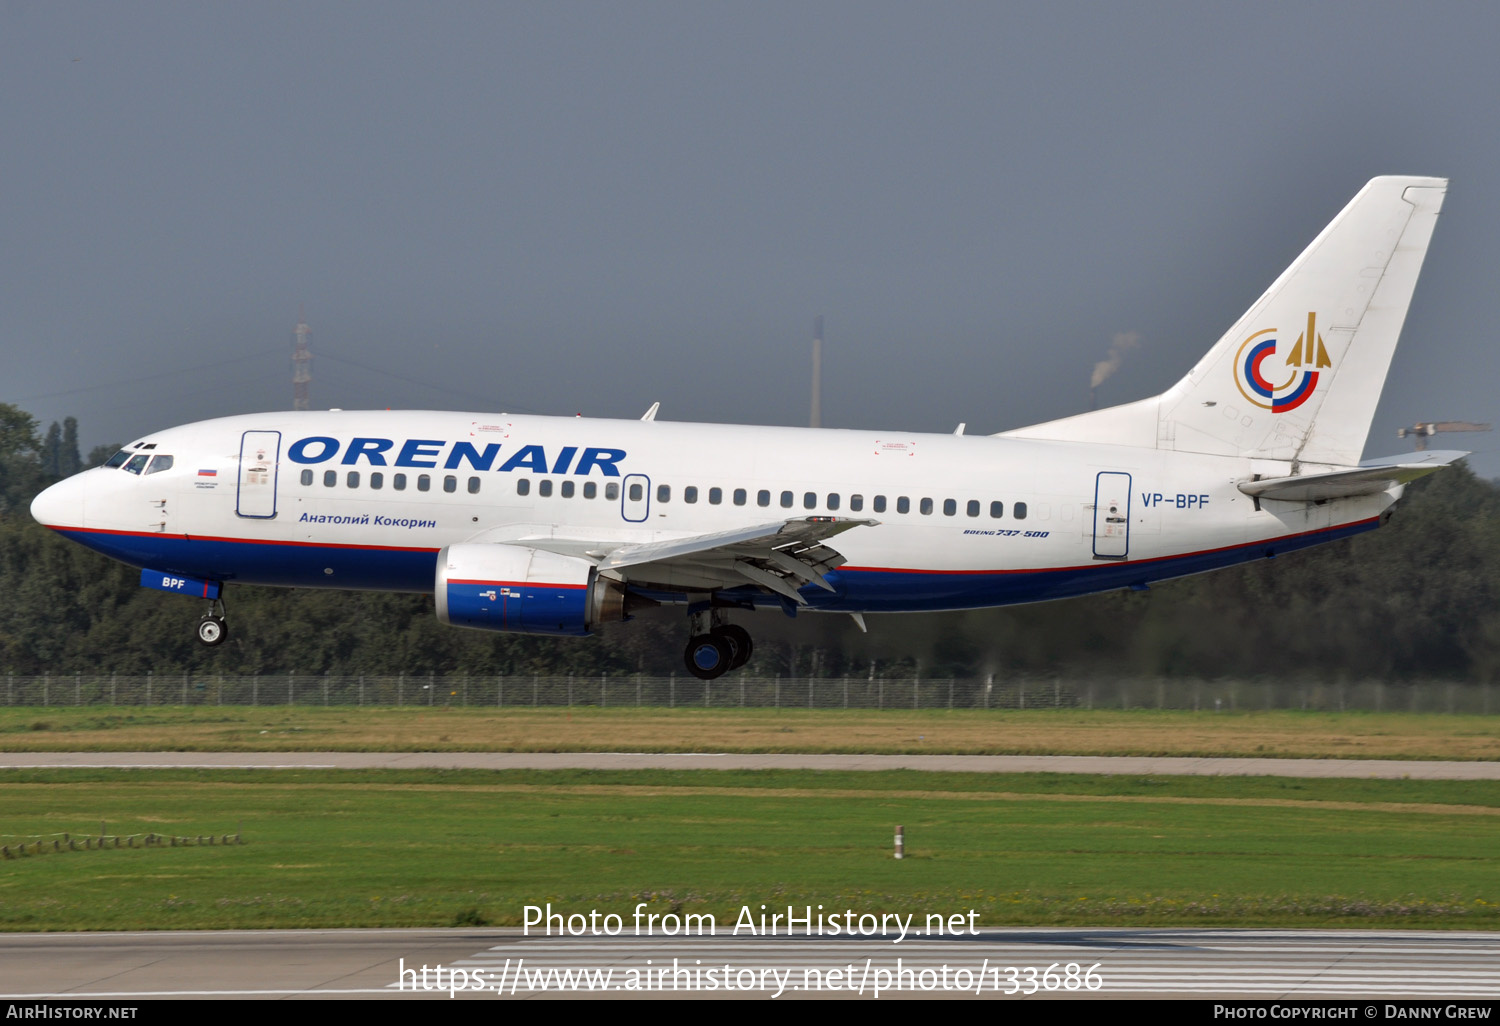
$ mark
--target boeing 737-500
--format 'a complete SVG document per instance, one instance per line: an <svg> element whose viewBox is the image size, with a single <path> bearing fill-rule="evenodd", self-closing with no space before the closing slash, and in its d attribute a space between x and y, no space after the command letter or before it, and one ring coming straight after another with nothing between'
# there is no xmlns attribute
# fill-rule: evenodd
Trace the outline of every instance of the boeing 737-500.
<svg viewBox="0 0 1500 1026"><path fill-rule="evenodd" d="M1433 452L1361 462L1362 450L1446 189L1444 178L1382 177L1370 181L1180 382L1156 397L991 436L669 423L654 419L620 420L456 412L328 411L232 416L153 432L123 448L104 465L51 485L31 505L34 518L68 538L141 569L141 584L206 600L197 635L208 646L226 638L222 592L227 583L432 593L441 622L473 629L578 636L651 603L684 605L690 622L685 666L704 680L746 663L751 635L729 616L761 607L850 614L864 627L864 613L971 609L1133 588L1344 538L1382 525L1409 482L1463 454Z"/></svg>

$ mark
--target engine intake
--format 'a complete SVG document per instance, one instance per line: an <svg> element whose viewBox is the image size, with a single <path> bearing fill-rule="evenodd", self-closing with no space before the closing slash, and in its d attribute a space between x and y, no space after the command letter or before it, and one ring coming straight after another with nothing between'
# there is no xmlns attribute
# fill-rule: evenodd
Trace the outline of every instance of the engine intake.
<svg viewBox="0 0 1500 1026"><path fill-rule="evenodd" d="M627 620L628 609L638 602L617 583L598 577L596 567L587 560L511 544L454 544L443 549L438 555L435 586L436 613L441 623L463 627L521 633L580 636L588 634L597 623Z"/></svg>

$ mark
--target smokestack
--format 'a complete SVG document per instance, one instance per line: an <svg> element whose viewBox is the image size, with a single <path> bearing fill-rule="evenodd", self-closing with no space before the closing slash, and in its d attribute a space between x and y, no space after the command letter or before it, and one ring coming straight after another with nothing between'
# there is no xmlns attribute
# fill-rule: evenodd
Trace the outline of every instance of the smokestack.
<svg viewBox="0 0 1500 1026"><path fill-rule="evenodd" d="M812 353L811 406L810 415L810 426L814 428L821 427L820 393L821 389L821 352L823 336L823 315L815 316L814 325L814 335Z"/></svg>

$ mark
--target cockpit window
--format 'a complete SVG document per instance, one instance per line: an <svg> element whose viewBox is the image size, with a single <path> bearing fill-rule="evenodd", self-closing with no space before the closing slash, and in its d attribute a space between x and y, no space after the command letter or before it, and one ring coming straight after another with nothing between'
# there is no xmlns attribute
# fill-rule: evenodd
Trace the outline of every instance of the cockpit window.
<svg viewBox="0 0 1500 1026"><path fill-rule="evenodd" d="M159 454L154 456L149 466L144 473L148 475L158 473L172 468L173 464L173 458L171 455Z"/></svg>
<svg viewBox="0 0 1500 1026"><path fill-rule="evenodd" d="M121 466L130 458L131 454L129 450L122 449L112 456L104 465L106 468L117 468Z"/></svg>
<svg viewBox="0 0 1500 1026"><path fill-rule="evenodd" d="M131 456L128 462L124 465L123 469L129 472L137 475L141 474L151 457L147 454L142 453Z"/></svg>

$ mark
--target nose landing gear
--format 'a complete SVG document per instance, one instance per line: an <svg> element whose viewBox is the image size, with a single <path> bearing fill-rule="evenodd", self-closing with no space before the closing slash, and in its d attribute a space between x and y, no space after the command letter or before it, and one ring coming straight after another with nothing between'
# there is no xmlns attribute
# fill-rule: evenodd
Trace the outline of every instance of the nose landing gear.
<svg viewBox="0 0 1500 1026"><path fill-rule="evenodd" d="M689 672L699 679L712 680L747 663L753 650L753 643L749 632L740 626L724 622L718 609L689 613L691 637L684 652L684 663Z"/></svg>
<svg viewBox="0 0 1500 1026"><path fill-rule="evenodd" d="M221 645L228 635L224 603L219 599L210 603L209 610L199 621L196 628L197 641L206 646L211 647Z"/></svg>

